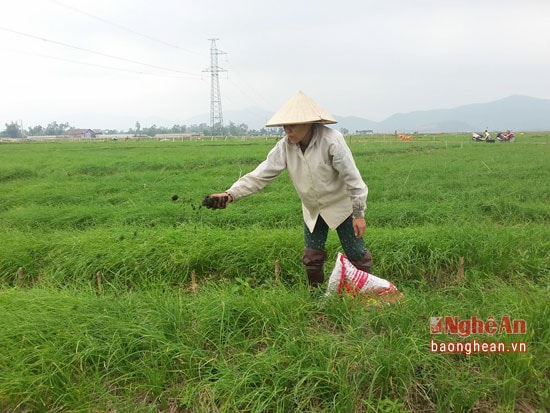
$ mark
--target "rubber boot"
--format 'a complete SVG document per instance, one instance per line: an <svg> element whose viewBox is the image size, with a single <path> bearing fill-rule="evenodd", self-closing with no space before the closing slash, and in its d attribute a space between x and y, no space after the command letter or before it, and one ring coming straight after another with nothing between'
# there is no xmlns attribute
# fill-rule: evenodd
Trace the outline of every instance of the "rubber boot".
<svg viewBox="0 0 550 413"><path fill-rule="evenodd" d="M323 283L324 279L324 275L323 266L325 261L327 257L327 253L324 251L306 247L302 258L302 262L305 266L309 284L312 287L319 287Z"/></svg>
<svg viewBox="0 0 550 413"><path fill-rule="evenodd" d="M364 257L359 260L355 261L350 261L357 269L370 273L370 269L372 265L372 258L371 254L369 250L365 249Z"/></svg>

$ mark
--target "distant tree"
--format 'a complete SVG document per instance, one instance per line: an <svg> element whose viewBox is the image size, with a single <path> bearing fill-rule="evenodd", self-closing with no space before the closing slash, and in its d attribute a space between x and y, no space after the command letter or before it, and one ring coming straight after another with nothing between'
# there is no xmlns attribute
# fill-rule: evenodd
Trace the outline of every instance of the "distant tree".
<svg viewBox="0 0 550 413"><path fill-rule="evenodd" d="M212 133L212 128L206 123L186 125L181 125L175 124L170 127L166 127L154 125L148 127L144 127L138 122L136 122L136 129L131 128L125 133L137 135L147 135L153 137L158 134L164 134L195 133L199 133L209 137ZM260 132L249 130L248 126L244 123L237 125L231 121L228 126L221 128L219 124L215 125L214 131L216 136L222 136L228 134L232 136L245 136L251 134L260 134ZM262 129L262 134L266 135L268 134L266 130Z"/></svg>
<svg viewBox="0 0 550 413"><path fill-rule="evenodd" d="M167 128L163 127L157 127L155 124L148 128L143 128L142 132L146 135L153 137L157 134L162 134L167 133Z"/></svg>
<svg viewBox="0 0 550 413"><path fill-rule="evenodd" d="M22 138L23 136L22 131L20 127L17 123L13 122L11 123L7 123L5 124L6 128L3 132L0 133L0 136L4 137L15 138Z"/></svg>
<svg viewBox="0 0 550 413"><path fill-rule="evenodd" d="M228 127L228 134L231 136L238 136L239 134L239 130L237 126L232 122L230 122Z"/></svg>
<svg viewBox="0 0 550 413"><path fill-rule="evenodd" d="M173 125L171 129L168 130L168 133L185 133L186 131L186 126L184 125Z"/></svg>
<svg viewBox="0 0 550 413"><path fill-rule="evenodd" d="M28 135L31 136L38 136L45 135L45 133L44 128L40 125L36 125L38 126L30 127L28 130Z"/></svg>
<svg viewBox="0 0 550 413"><path fill-rule="evenodd" d="M71 128L71 126L67 123L63 123L59 124L55 121L48 124L48 125L44 131L44 134L47 135L54 136L59 135L63 135L67 130Z"/></svg>
<svg viewBox="0 0 550 413"><path fill-rule="evenodd" d="M230 136L246 136L248 133L248 125L242 123L238 125L237 125L232 122L230 122L229 127L228 125L227 131Z"/></svg>
<svg viewBox="0 0 550 413"><path fill-rule="evenodd" d="M46 136L47 135L57 135L57 131L59 130L59 126L56 121L49 123L44 132Z"/></svg>
<svg viewBox="0 0 550 413"><path fill-rule="evenodd" d="M349 130L346 128L341 128L340 131L343 135L345 135L349 134Z"/></svg>
<svg viewBox="0 0 550 413"><path fill-rule="evenodd" d="M268 128L270 129L262 128L260 131L260 135L265 136L282 136L284 135L284 131L282 127L278 127L276 128Z"/></svg>
<svg viewBox="0 0 550 413"><path fill-rule="evenodd" d="M192 125L192 132L197 133L201 133L205 135L211 134L210 133L210 128L206 123L202 123L198 125Z"/></svg>
<svg viewBox="0 0 550 413"><path fill-rule="evenodd" d="M249 130L249 128L247 124L243 123L242 122L239 126L243 135L247 135Z"/></svg>

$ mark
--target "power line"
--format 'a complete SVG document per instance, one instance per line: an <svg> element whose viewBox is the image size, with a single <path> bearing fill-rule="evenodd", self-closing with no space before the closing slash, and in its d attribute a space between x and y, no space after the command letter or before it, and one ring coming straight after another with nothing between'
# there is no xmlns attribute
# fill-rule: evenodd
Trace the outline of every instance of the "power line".
<svg viewBox="0 0 550 413"><path fill-rule="evenodd" d="M34 39L48 42L70 48L106 57L127 62L142 65L148 67L154 68L187 75L192 76L196 76L196 78L200 78L200 76L192 73L182 71L175 69L154 65L133 60L100 52L95 51L77 46L72 45L57 41L18 31L0 26L0 30L2 30L16 34Z"/></svg>
<svg viewBox="0 0 550 413"><path fill-rule="evenodd" d="M58 0L49 0L53 3L89 17L130 33L176 49L201 56L205 56L204 54L189 50L157 38L138 32L134 30L88 12L68 4L62 2ZM263 99L261 95L254 90L248 84L245 86L241 85L236 89L244 96L251 101L258 102L244 91L247 87L255 94Z"/></svg>
<svg viewBox="0 0 550 413"><path fill-rule="evenodd" d="M106 19L95 15L83 10L67 4L57 0L49 0L52 2L60 6L64 7L91 18L102 22L109 25L113 26L130 33L167 46L190 53L195 54L200 56L204 56L204 54L200 53L187 49L181 47L157 38L138 32L132 29Z"/></svg>
<svg viewBox="0 0 550 413"><path fill-rule="evenodd" d="M269 107L269 105L263 96L262 96L254 89L250 85L246 83L238 83L233 79L229 78L228 80L235 86L237 91L249 101L253 102L256 106L263 107ZM246 89L250 90L252 93L256 94L259 98L263 100L263 102L259 102L255 97L250 94L246 92Z"/></svg>
<svg viewBox="0 0 550 413"><path fill-rule="evenodd" d="M131 73L154 76L173 78L180 79L190 79L197 80L197 78L193 77L192 78L172 75L162 73L154 73L134 70L114 67L112 66L101 65L96 63L85 62L64 58L36 53L34 53L18 50L3 49L11 52L33 56L37 56L43 58L68 62L88 66L92 66L112 70Z"/></svg>

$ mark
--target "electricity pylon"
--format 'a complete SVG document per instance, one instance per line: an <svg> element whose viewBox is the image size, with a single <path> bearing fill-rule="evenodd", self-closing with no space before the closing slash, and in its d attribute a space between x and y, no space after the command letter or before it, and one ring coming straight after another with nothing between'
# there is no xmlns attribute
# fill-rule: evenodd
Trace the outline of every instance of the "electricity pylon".
<svg viewBox="0 0 550 413"><path fill-rule="evenodd" d="M210 110L210 123L212 134L212 136L217 135L223 135L223 115L221 97L219 82L219 73L227 71L218 66L218 55L226 53L217 49L216 42L217 38L212 38L208 40L211 42L210 53L210 67L203 72L211 72L211 87Z"/></svg>

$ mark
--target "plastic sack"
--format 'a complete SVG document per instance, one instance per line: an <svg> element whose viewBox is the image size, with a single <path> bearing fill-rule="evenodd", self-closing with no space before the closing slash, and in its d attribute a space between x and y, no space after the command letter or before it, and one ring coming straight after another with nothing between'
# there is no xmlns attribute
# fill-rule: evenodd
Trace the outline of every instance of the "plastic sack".
<svg viewBox="0 0 550 413"><path fill-rule="evenodd" d="M348 293L354 295L360 294L375 298L379 298L383 301L395 302L404 296L398 290L393 283L357 268L352 264L344 254L338 252L335 265L328 282L326 296L330 296L336 294Z"/></svg>

